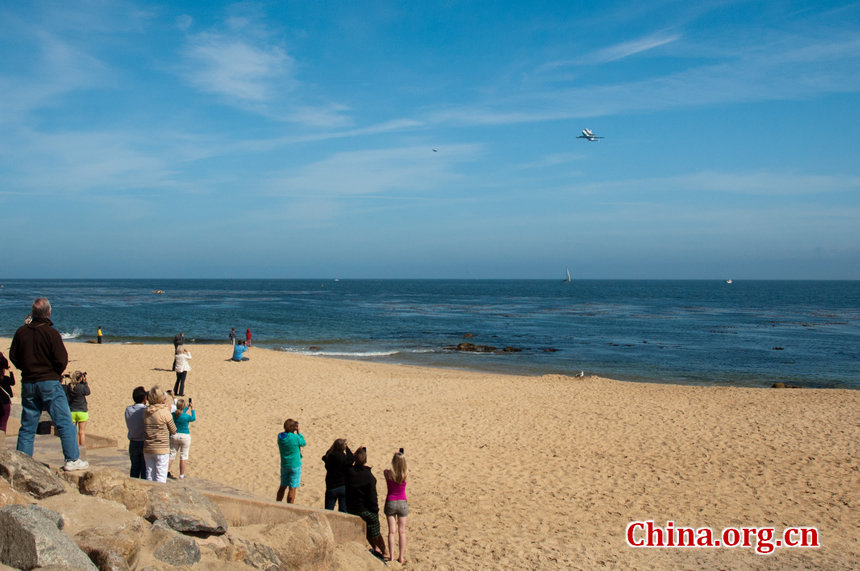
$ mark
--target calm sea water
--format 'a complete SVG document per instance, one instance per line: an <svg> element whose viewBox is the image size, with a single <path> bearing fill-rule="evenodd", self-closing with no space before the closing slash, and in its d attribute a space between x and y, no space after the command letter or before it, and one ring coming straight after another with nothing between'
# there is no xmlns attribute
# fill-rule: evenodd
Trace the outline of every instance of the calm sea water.
<svg viewBox="0 0 860 571"><path fill-rule="evenodd" d="M34 297L45 295L53 302L53 322L70 342L94 339L97 326L103 326L106 342L169 342L179 330L195 343L226 343L230 326L241 334L250 327L256 345L292 352L388 362L536 375L550 373L575 374L580 371L628 380L756 386L767 386L778 380L810 387L860 388L860 282L851 281L669 281L587 280L565 284L556 280L8 280L0 290L0 335L9 336L22 324ZM465 341L498 347L515 347L522 350L514 353L462 353L444 349Z"/></svg>

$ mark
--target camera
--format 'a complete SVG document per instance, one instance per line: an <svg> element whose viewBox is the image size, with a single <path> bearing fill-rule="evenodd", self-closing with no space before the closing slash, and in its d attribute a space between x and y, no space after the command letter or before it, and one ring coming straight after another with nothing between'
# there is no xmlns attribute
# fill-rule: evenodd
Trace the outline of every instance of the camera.
<svg viewBox="0 0 860 571"><path fill-rule="evenodd" d="M400 455L401 454L404 454L404 449L402 446L399 450Z"/></svg>

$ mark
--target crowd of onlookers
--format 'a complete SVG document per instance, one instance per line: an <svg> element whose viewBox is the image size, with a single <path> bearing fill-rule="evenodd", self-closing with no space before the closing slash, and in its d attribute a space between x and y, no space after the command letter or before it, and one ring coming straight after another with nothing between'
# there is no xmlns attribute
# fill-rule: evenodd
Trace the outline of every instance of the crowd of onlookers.
<svg viewBox="0 0 860 571"><path fill-rule="evenodd" d="M34 300L31 313L14 335L8 357L21 372L21 424L18 435L17 450L32 456L35 437L42 411L47 411L61 440L66 470L81 470L89 467L88 462L80 458L80 447L86 446L86 425L89 419L87 397L91 394L86 372L64 373L69 358L60 335L50 320L51 304L45 297ZM132 391L133 404L126 408L125 413L129 444L130 476L163 483L174 477L171 468L172 462L179 457L179 479L185 479L191 440L189 424L197 419L191 396L185 399L185 387L191 354L185 346L185 335L181 332L174 337L174 359L172 369L177 375L172 392L155 385L148 390L140 385ZM378 557L391 561L396 538L399 548L398 562L405 563L406 541L405 525L409 510L405 491L407 470L406 459L402 448L392 457L391 468L384 470L387 492L383 510L388 522L388 551L380 531L377 481L367 463L367 449L361 446L353 453L346 439L335 440L322 459L325 466L325 508L359 516L366 524L368 542ZM301 486L302 448L307 445L296 420L287 419L277 441L280 454L281 474L275 500L294 504L297 490ZM5 435L16 380L5 356L0 352L0 429ZM229 337L233 346L233 361L248 361L245 353L251 345L251 332L248 328L244 342L236 339L235 329L231 329ZM97 337L100 344L104 333L99 325Z"/></svg>

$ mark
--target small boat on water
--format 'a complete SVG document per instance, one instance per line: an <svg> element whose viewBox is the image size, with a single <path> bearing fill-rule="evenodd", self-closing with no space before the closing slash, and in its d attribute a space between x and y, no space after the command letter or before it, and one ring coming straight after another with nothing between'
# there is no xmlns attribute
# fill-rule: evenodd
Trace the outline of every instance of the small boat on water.
<svg viewBox="0 0 860 571"><path fill-rule="evenodd" d="M570 268L566 268L566 278L562 280L562 283L570 283L571 281L571 275L569 269Z"/></svg>
<svg viewBox="0 0 860 571"><path fill-rule="evenodd" d="M729 279L724 283L729 284L733 284L733 280L731 279Z"/></svg>
<svg viewBox="0 0 860 571"><path fill-rule="evenodd" d="M162 294L165 292L162 290L153 290L152 293L155 294Z"/></svg>

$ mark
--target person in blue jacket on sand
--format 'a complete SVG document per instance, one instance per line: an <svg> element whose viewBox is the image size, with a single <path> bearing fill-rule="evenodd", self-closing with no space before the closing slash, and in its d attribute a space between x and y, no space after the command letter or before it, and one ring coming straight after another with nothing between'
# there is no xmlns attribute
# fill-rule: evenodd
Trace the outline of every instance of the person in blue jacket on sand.
<svg viewBox="0 0 860 571"><path fill-rule="evenodd" d="M276 496L276 501L283 501L285 492L289 489L287 496L287 503L295 503L296 490L300 486L302 459L301 448L306 445L305 439L299 431L299 422L292 419L287 419L284 424L284 432L278 434L277 440L280 454L281 468L281 481Z"/></svg>
<svg viewBox="0 0 860 571"><path fill-rule="evenodd" d="M243 341L238 341L233 348L233 352L232 361L246 361L249 359L243 355L247 349Z"/></svg>

